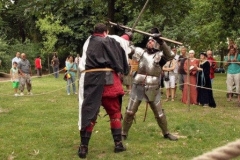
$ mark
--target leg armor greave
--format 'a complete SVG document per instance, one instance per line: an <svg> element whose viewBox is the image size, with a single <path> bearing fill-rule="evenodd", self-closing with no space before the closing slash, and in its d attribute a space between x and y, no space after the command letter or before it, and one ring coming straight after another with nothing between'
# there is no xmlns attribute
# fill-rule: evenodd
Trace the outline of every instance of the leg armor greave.
<svg viewBox="0 0 240 160"><path fill-rule="evenodd" d="M157 103L151 102L149 103L151 108L153 111L159 127L161 128L163 135L167 134L168 132L167 126L167 122L166 117L162 108L161 105L160 101Z"/></svg>
<svg viewBox="0 0 240 160"><path fill-rule="evenodd" d="M133 122L135 114L136 113L141 102L140 100L136 100L130 99L127 109L125 113L125 115L123 121L123 126L122 133L123 135L127 135L130 128Z"/></svg>
<svg viewBox="0 0 240 160"><path fill-rule="evenodd" d="M162 115L160 115L157 117L156 117L158 124L162 131L163 135L168 134L167 122L166 117L163 111Z"/></svg>

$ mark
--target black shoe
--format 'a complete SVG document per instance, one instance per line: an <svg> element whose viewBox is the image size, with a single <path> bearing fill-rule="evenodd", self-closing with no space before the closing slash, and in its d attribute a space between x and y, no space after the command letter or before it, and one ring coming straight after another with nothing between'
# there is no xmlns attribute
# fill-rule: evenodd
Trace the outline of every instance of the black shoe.
<svg viewBox="0 0 240 160"><path fill-rule="evenodd" d="M122 142L115 142L115 146L114 151L116 153L126 151L126 149L123 145Z"/></svg>
<svg viewBox="0 0 240 160"><path fill-rule="evenodd" d="M126 140L127 139L127 135L122 135L122 140Z"/></svg>
<svg viewBox="0 0 240 160"><path fill-rule="evenodd" d="M172 135L173 134L168 133L164 135L164 138L166 138L173 141L177 141L179 139L177 137Z"/></svg>
<svg viewBox="0 0 240 160"><path fill-rule="evenodd" d="M81 158L86 158L86 156L88 152L88 146L84 145L81 145L79 148L78 152L78 156Z"/></svg>

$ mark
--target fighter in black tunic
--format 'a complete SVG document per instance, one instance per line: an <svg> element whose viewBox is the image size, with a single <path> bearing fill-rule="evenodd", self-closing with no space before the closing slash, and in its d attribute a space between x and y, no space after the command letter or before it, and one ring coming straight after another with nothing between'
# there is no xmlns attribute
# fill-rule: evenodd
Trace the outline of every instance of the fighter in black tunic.
<svg viewBox="0 0 240 160"><path fill-rule="evenodd" d="M131 50L129 47L129 41L126 40L118 36L111 36L107 35L107 29L106 25L100 23L95 26L93 35L88 38L85 43L83 47L83 53L81 61L79 67L81 74L79 82L79 121L78 123L80 132L81 142L79 149L78 154L80 158L86 158L86 154L88 153L88 145L91 135L94 126L96 121L99 108L102 104L110 118L110 123L112 135L114 140L115 144L114 152L121 152L126 150L121 141L121 130L122 126L121 121L121 108L120 106L121 98L124 93L122 85L119 74L128 74L128 68L127 55Z"/></svg>

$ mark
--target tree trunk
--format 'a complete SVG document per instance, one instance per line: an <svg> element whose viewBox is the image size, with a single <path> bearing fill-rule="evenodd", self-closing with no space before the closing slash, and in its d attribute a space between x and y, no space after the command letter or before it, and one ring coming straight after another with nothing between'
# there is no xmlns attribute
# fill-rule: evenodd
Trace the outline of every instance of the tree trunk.
<svg viewBox="0 0 240 160"><path fill-rule="evenodd" d="M108 0L108 19L113 22L114 22L115 8L115 4L116 0ZM109 34L114 34L115 32L113 27L109 28Z"/></svg>
<svg viewBox="0 0 240 160"><path fill-rule="evenodd" d="M219 65L222 69L223 66L224 56L226 56L228 52L228 49L227 48L224 48L220 49L220 57L221 55L220 60L221 61Z"/></svg>
<svg viewBox="0 0 240 160"><path fill-rule="evenodd" d="M24 25L22 21L19 21L19 35L21 38L21 42L24 43L26 39L26 33L25 35Z"/></svg>

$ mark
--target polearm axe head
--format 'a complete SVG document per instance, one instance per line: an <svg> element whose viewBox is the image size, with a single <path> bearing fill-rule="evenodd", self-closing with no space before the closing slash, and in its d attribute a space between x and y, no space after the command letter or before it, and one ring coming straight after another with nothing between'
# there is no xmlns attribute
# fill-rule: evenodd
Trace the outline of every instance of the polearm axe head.
<svg viewBox="0 0 240 160"><path fill-rule="evenodd" d="M153 34L151 34L147 32L146 32L136 29L122 25L120 25L116 23L109 21L108 22L108 23L114 26L118 26L125 29L131 30L132 32L136 32L141 34L149 36L153 36ZM167 38L160 36L162 37L158 37L161 39L165 41L171 42L179 45L182 45L183 43L173 40Z"/></svg>

